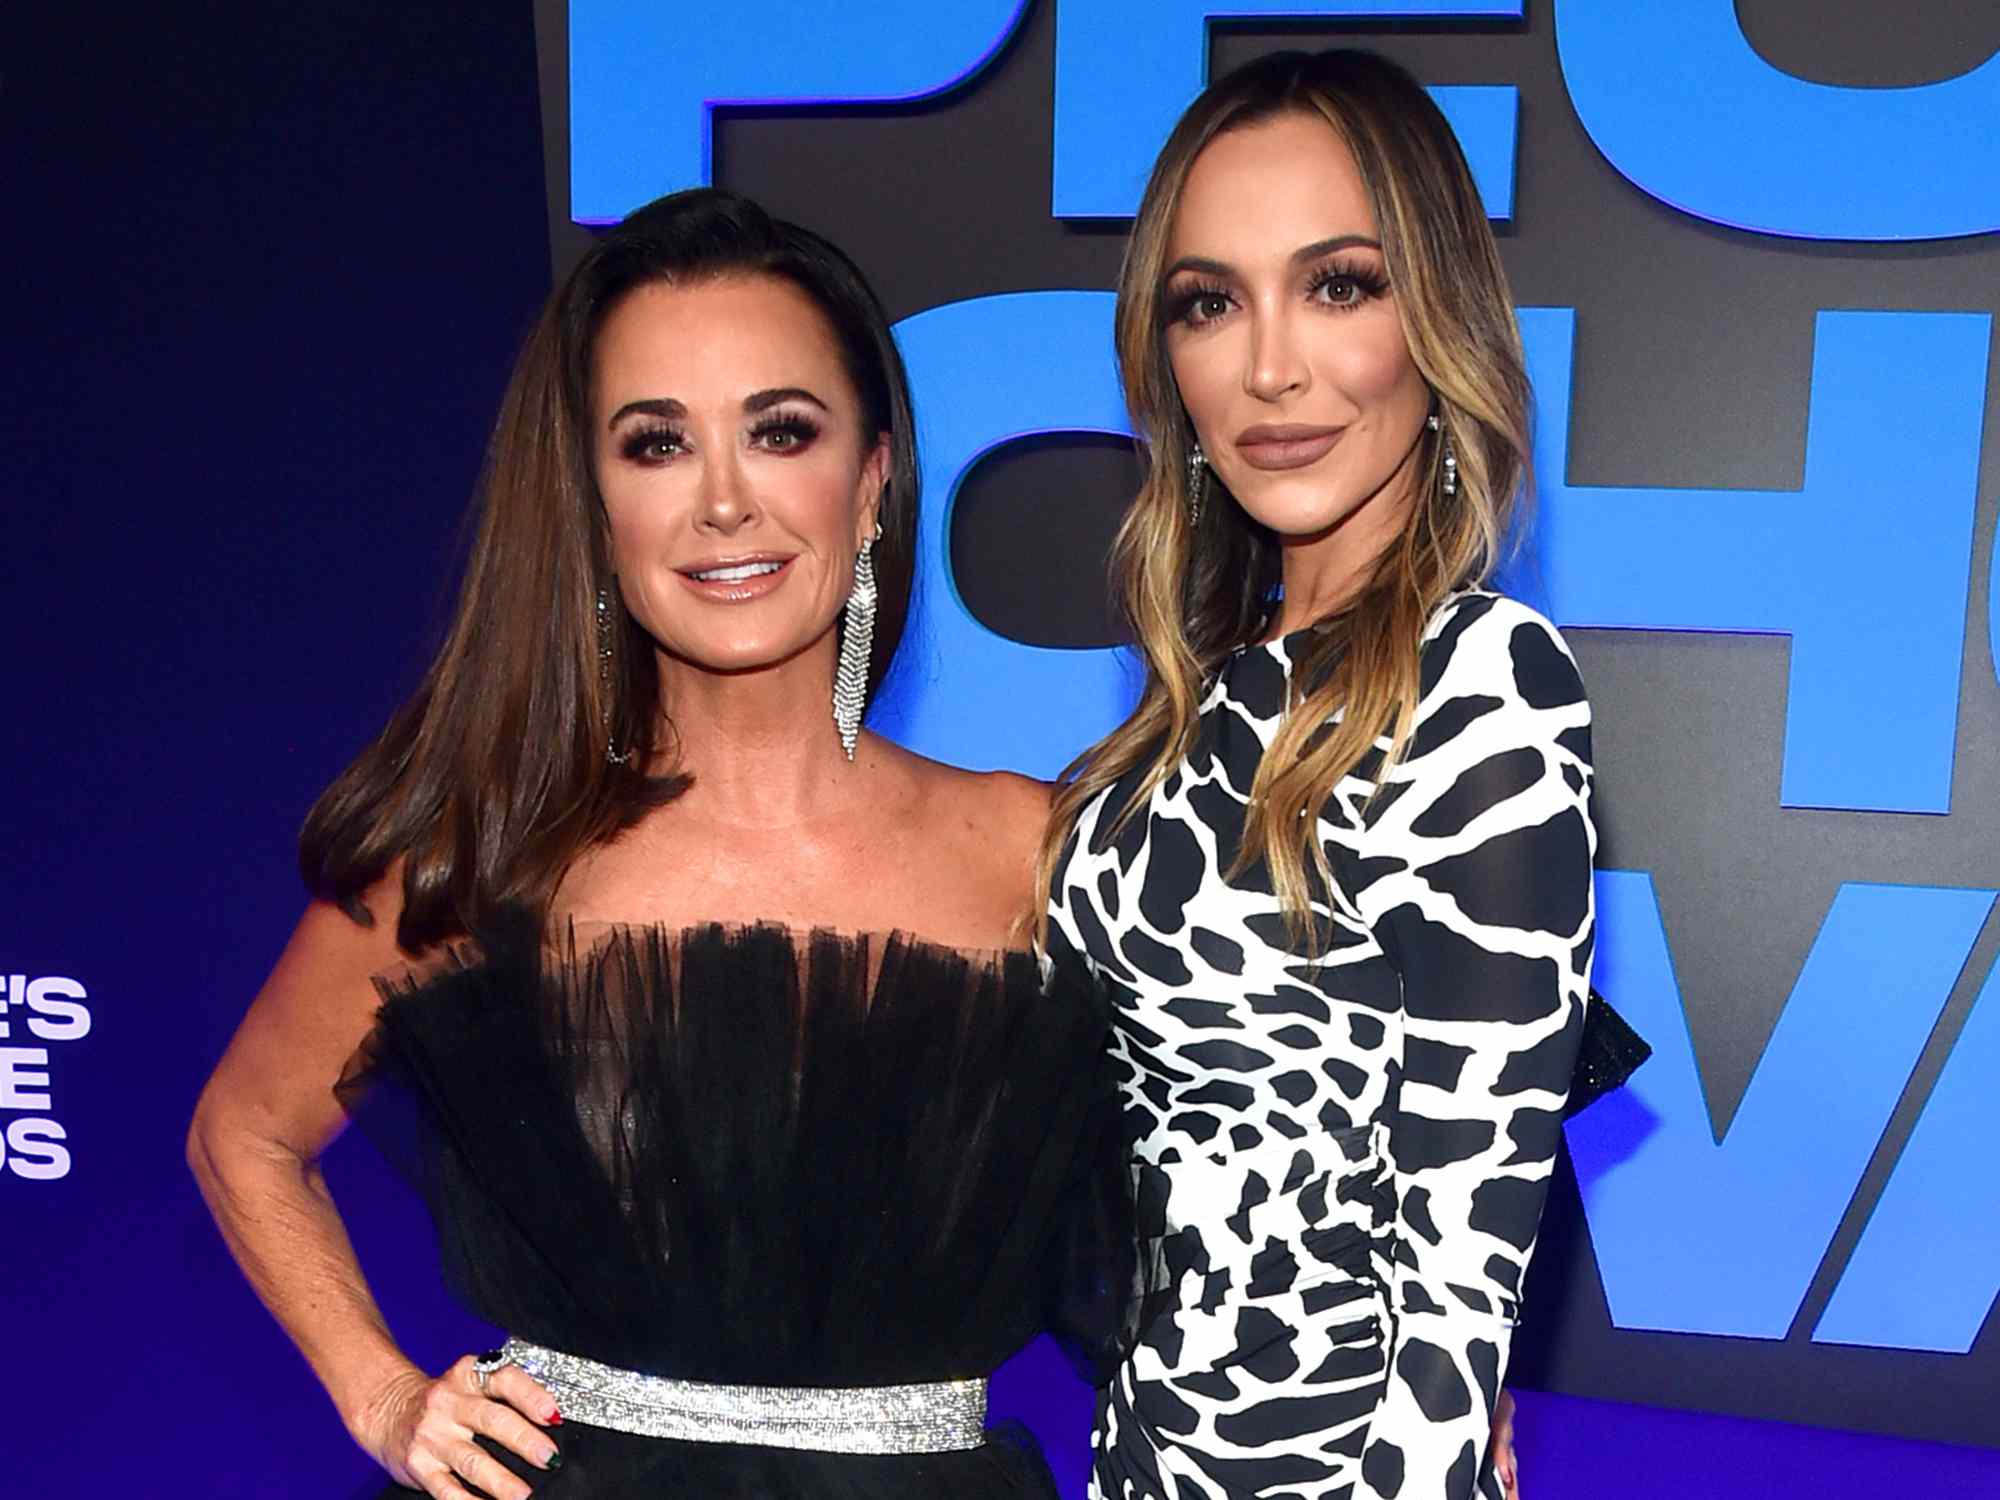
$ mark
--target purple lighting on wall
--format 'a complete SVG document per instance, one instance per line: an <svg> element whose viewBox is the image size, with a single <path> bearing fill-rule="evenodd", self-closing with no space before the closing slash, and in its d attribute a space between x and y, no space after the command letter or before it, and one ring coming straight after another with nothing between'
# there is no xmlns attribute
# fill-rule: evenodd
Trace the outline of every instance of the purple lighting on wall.
<svg viewBox="0 0 2000 1500"><path fill-rule="evenodd" d="M1518 1391L1517 1443L1524 1494L1535 1500L1742 1500L1811 1496L1815 1500L1876 1500L1885 1495L1911 1500L1989 1500L2000 1495L2000 1451L1542 1393Z"/></svg>

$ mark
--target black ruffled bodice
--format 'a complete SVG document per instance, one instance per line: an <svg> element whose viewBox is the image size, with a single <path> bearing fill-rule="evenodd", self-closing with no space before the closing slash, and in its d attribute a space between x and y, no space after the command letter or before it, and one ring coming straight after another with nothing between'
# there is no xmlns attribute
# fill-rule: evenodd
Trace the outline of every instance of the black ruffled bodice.
<svg viewBox="0 0 2000 1500"><path fill-rule="evenodd" d="M629 1369L719 1383L855 1386L984 1376L1040 1330L1054 1330L1088 1367L1113 1359L1131 1283L1126 1159L1107 1048L1107 1002L1080 970L1061 966L1047 979L1029 954L972 956L905 937L798 936L781 927L617 928L552 950L522 924L426 973L386 982L377 1028L338 1086L343 1103L420 1183L433 1208L451 1288L479 1316L526 1339ZM566 1467L537 1485L574 1495L619 1493L642 1479L663 1495L704 1484L746 1494L892 1494L949 1481L998 1494L1041 1489L1040 1462L992 1451L906 1460L856 1460L599 1435L608 1488L576 1481L585 1433L565 1428Z"/></svg>

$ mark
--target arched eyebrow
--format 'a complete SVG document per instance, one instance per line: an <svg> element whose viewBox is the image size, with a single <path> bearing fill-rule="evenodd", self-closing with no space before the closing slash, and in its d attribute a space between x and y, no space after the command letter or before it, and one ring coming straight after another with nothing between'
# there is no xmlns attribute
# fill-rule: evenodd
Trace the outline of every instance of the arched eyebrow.
<svg viewBox="0 0 2000 1500"><path fill-rule="evenodd" d="M806 401L825 411L830 411L825 402L811 391L801 387L792 386L762 390L746 397L743 403L743 411L752 414L766 410L785 401L794 399Z"/></svg>
<svg viewBox="0 0 2000 1500"><path fill-rule="evenodd" d="M672 398L647 398L626 403L617 409L608 420L607 427L615 427L629 415L650 415L669 420L684 420L688 412L684 403ZM802 387L791 386L761 390L747 396L741 405L746 414L757 414L787 400L802 400L826 410L831 410L817 395Z"/></svg>
<svg viewBox="0 0 2000 1500"><path fill-rule="evenodd" d="M681 402L671 398L649 398L626 403L616 410L607 421L607 428L615 427L626 417L634 415L651 415L670 420L685 419L687 407Z"/></svg>
<svg viewBox="0 0 2000 1500"><path fill-rule="evenodd" d="M1381 251L1380 241L1366 235L1347 234L1316 241L1296 249L1289 258L1293 265L1302 265L1343 249L1362 247ZM1163 274L1163 282L1183 272L1196 272L1218 277L1232 277L1238 274L1235 268L1227 263L1203 257L1187 256L1176 260Z"/></svg>

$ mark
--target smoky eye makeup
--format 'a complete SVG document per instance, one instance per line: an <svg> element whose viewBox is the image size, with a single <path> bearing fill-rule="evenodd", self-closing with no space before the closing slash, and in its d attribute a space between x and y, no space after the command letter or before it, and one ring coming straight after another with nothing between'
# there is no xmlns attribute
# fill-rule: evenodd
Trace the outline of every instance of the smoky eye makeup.
<svg viewBox="0 0 2000 1500"><path fill-rule="evenodd" d="M759 414L746 429L745 437L748 445L770 454L800 453L817 441L824 431L823 423L804 411L771 411ZM644 465L665 464L689 446L684 428L653 416L616 434L615 449L623 460Z"/></svg>
<svg viewBox="0 0 2000 1500"><path fill-rule="evenodd" d="M1368 259L1349 256L1329 260L1313 268L1306 279L1305 295L1310 299L1331 307L1348 310L1387 294L1389 285L1385 271Z"/></svg>
<svg viewBox="0 0 2000 1500"><path fill-rule="evenodd" d="M677 427L655 419L635 424L617 436L616 444L619 455L627 461L642 463L663 463L685 446L685 434Z"/></svg>
<svg viewBox="0 0 2000 1500"><path fill-rule="evenodd" d="M1233 292L1218 280L1196 276L1191 276L1168 285L1162 300L1162 322L1169 325L1199 326L1224 316L1234 304Z"/></svg>
<svg viewBox="0 0 2000 1500"><path fill-rule="evenodd" d="M1370 257L1350 253L1331 257L1306 271L1301 294L1309 301L1335 310L1351 310L1386 294L1390 288L1385 271ZM1225 316L1238 304L1234 290L1221 279L1199 273L1190 273L1168 284L1162 294L1160 318L1163 326L1201 327Z"/></svg>
<svg viewBox="0 0 2000 1500"><path fill-rule="evenodd" d="M804 411L793 410L771 412L761 415L748 430L752 444L768 452L783 454L800 452L813 444L823 433L822 423Z"/></svg>

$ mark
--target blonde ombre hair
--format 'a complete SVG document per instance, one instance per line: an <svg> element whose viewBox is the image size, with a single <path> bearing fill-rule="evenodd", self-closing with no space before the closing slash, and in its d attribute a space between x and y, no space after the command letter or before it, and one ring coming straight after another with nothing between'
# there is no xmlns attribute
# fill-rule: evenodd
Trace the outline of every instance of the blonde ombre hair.
<svg viewBox="0 0 2000 1500"><path fill-rule="evenodd" d="M1393 62L1361 50L1262 57L1215 82L1182 115L1153 168L1120 272L1115 329L1125 401L1147 456L1147 475L1116 536L1112 572L1134 639L1150 670L1131 717L1064 771L1039 864L1045 894L1076 816L1095 797L1128 776L1131 790L1100 826L1107 835L1124 825L1192 748L1203 689L1229 653L1266 634L1281 564L1278 540L1230 499L1212 474L1198 520L1193 519L1188 470L1195 437L1164 347L1163 280L1173 224L1193 161L1220 134L1292 113L1322 118L1351 152L1376 220L1390 287L1413 362L1434 394L1440 432L1423 431L1416 463L1418 494L1408 523L1325 631L1315 633L1291 680L1302 685L1257 769L1234 875L1264 860L1297 943L1310 940L1313 902L1329 893L1332 875L1310 816L1386 734L1385 771L1404 751L1419 703L1419 648L1428 620L1451 592L1484 582L1497 561L1528 475L1530 394L1510 290L1478 192L1451 128L1423 88ZM1457 453L1456 495L1442 491L1446 439Z"/></svg>

